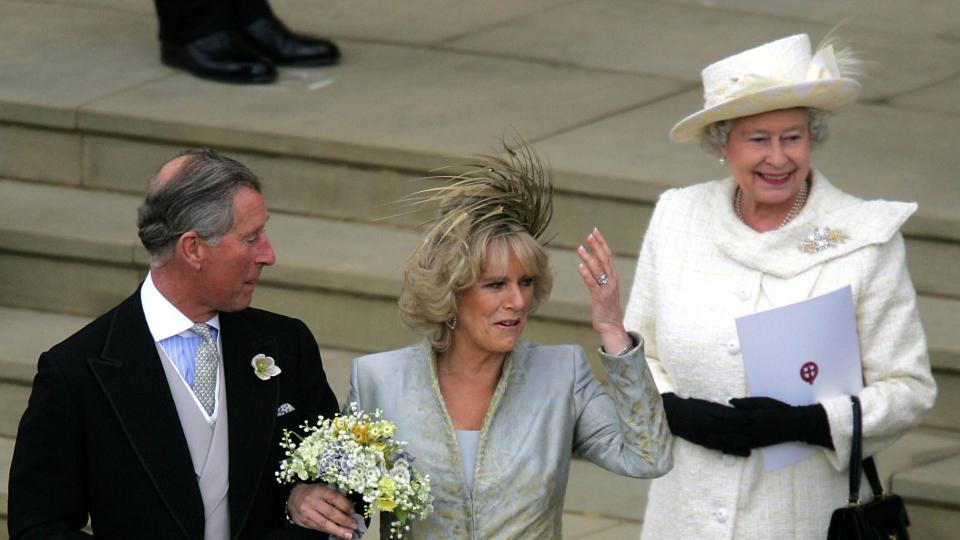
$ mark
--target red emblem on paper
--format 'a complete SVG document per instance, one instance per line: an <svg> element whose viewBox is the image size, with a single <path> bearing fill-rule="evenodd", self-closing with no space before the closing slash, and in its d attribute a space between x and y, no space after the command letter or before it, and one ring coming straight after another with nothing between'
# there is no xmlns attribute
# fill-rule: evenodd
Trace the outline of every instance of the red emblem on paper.
<svg viewBox="0 0 960 540"><path fill-rule="evenodd" d="M819 367L816 363L811 361L806 363L801 366L800 373L801 379L811 385L813 384L818 375L819 371Z"/></svg>

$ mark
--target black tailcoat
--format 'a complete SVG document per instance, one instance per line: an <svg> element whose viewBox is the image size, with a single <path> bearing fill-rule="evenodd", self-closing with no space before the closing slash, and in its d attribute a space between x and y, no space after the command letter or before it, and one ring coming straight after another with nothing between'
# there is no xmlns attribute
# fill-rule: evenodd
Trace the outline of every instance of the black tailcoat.
<svg viewBox="0 0 960 540"><path fill-rule="evenodd" d="M203 539L204 509L185 437L153 338L148 329L138 292L41 356L28 407L20 423L10 474L8 523L12 539L30 539L79 538L89 516L96 537L113 539ZM229 506L232 539L260 539L284 527L284 504L290 487L278 485L274 474L282 457L281 431L338 411L337 401L327 382L316 342L302 321L251 308L238 312L220 314L221 336L229 428ZM283 373L264 381L255 376L250 360L259 352L273 357ZM287 402L295 411L278 417L278 407Z"/></svg>

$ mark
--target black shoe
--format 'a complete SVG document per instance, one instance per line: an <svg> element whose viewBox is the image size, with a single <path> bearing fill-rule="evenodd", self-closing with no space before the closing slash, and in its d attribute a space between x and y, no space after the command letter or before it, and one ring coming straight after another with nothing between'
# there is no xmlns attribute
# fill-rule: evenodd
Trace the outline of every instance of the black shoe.
<svg viewBox="0 0 960 540"><path fill-rule="evenodd" d="M255 84L270 83L276 80L277 72L273 65L246 46L236 34L228 31L219 31L183 45L161 43L161 60L166 65L185 70L198 77L223 82L245 84Z"/></svg>
<svg viewBox="0 0 960 540"><path fill-rule="evenodd" d="M251 47L277 65L284 66L300 66L309 67L330 65L336 63L340 56L339 48L332 42L328 40L301 35L293 33L280 21L273 17L263 17L239 29L239 33Z"/></svg>

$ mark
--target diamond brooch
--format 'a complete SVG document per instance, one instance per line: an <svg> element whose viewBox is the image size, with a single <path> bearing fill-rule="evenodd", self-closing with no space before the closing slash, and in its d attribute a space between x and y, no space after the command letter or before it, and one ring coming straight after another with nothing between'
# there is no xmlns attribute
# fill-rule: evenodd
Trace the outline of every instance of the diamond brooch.
<svg viewBox="0 0 960 540"><path fill-rule="evenodd" d="M843 232L827 227L816 227L806 240L801 241L799 246L802 252L813 254L834 246L845 241L847 237Z"/></svg>

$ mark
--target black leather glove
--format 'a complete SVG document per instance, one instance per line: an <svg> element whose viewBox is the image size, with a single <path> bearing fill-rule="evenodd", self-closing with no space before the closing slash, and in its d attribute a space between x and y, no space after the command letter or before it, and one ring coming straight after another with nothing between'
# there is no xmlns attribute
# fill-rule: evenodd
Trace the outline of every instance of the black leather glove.
<svg viewBox="0 0 960 540"><path fill-rule="evenodd" d="M673 434L696 444L725 453L746 457L750 454L749 435L749 422L743 413L732 407L709 401L695 398L682 398L672 393L665 393L661 396L670 428Z"/></svg>
<svg viewBox="0 0 960 540"><path fill-rule="evenodd" d="M732 398L729 402L749 420L749 447L756 448L787 442L797 441L833 449L829 423L824 407L819 404L800 406L793 406L769 397Z"/></svg>

